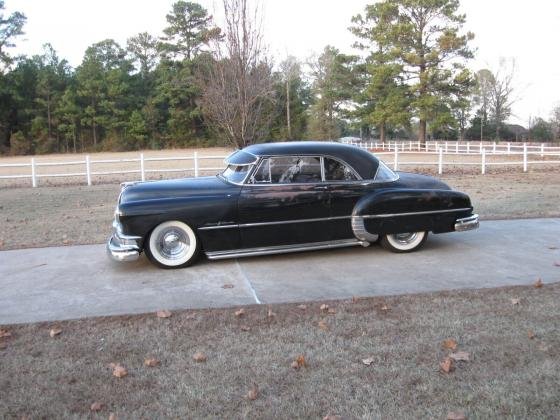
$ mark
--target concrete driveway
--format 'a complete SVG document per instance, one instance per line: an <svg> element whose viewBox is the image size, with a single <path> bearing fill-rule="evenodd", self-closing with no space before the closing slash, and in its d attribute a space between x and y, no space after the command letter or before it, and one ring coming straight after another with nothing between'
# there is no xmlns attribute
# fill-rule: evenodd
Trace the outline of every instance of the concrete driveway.
<svg viewBox="0 0 560 420"><path fill-rule="evenodd" d="M538 276L545 282L560 282L560 267L553 264L560 261L560 219L532 219L482 222L479 231L431 235L421 252L409 254L392 254L375 245L368 248L359 247L328 251L319 251L235 260L209 261L203 260L191 268L176 270L164 270L153 267L144 257L136 262L119 264L109 260L105 253L104 245L92 245L0 251L0 324L58 320L107 315L142 313L163 309L183 309L286 302L411 293L453 289L490 287L532 283ZM234 288L222 288L229 283Z"/></svg>

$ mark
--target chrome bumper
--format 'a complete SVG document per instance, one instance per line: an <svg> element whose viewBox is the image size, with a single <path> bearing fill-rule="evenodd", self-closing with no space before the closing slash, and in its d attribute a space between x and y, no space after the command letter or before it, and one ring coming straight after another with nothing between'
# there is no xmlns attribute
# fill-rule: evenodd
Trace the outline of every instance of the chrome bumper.
<svg viewBox="0 0 560 420"><path fill-rule="evenodd" d="M113 259L120 262L127 261L133 261L138 259L140 254L140 248L137 241L142 237L135 236L123 235L120 224L114 220L113 225L113 232L107 243L106 247L108 255Z"/></svg>
<svg viewBox="0 0 560 420"><path fill-rule="evenodd" d="M455 231L461 232L476 229L479 227L479 218L478 214L474 214L470 216L465 218L457 219L455 225L454 224Z"/></svg>

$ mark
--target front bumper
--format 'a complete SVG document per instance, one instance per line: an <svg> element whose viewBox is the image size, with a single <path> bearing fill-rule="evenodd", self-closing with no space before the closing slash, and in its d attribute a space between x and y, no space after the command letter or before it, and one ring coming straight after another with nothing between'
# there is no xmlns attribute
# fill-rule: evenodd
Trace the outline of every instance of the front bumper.
<svg viewBox="0 0 560 420"><path fill-rule="evenodd" d="M470 216L465 218L457 219L455 225L454 224L455 231L461 232L471 230L477 229L479 226L479 218L478 214L474 214Z"/></svg>
<svg viewBox="0 0 560 420"><path fill-rule="evenodd" d="M113 232L106 245L107 253L113 260L121 262L126 261L133 261L138 259L140 254L140 246L137 244L142 237L125 235L122 233L122 229L120 225L117 221L113 221Z"/></svg>

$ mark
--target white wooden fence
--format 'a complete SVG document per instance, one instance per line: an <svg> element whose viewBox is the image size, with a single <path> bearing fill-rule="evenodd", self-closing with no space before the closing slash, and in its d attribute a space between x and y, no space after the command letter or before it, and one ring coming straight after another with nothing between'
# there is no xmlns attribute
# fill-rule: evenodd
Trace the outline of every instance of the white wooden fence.
<svg viewBox="0 0 560 420"><path fill-rule="evenodd" d="M465 167L480 167L480 173L485 174L488 168L494 166L517 166L527 173L529 165L560 164L560 147L529 144L462 142L428 142L424 144L415 141L379 142L342 141L371 151L396 170L409 166L429 166L436 167L439 174L444 173L444 166ZM203 172L219 172L224 166L216 167L204 165L209 161L223 160L226 156L203 156L195 152L191 156L147 157L141 152L137 158L107 159L93 159L88 155L80 160L61 162L40 162L34 157L27 163L16 163L0 164L0 168L22 168L21 173L6 175L0 173L0 180L23 179L30 179L32 187L37 187L39 179L65 177L82 178L85 184L92 185L92 178L108 175L138 174L141 181L145 181L149 173L182 173L197 177ZM189 166L181 168L146 168L148 162L166 162L183 161L188 162ZM43 167L68 167L77 169L56 173L40 173ZM98 166L117 165L116 170L95 170ZM489 161L489 157L509 157L501 161ZM457 160L457 156L468 156L469 161ZM132 169L123 169L124 164L129 165L138 165ZM408 160L407 156L421 157L419 160Z"/></svg>

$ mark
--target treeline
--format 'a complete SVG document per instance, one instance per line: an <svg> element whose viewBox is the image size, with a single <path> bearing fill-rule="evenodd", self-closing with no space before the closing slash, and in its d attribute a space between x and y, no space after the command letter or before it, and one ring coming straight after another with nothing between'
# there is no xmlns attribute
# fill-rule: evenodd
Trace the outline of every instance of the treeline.
<svg viewBox="0 0 560 420"><path fill-rule="evenodd" d="M493 138L551 140L559 136L560 109L549 122L539 118L531 131L505 124L515 98L513 90L514 66L505 62L497 71L482 70L473 74L465 65L474 54L468 46L473 34L460 32L466 17L458 13L458 0L387 0L368 6L363 14L354 17L351 27L363 56L347 55L328 45L318 57L304 63L290 56L274 65L263 47L263 34L253 21L246 0L224 0L225 28L217 28L207 10L197 3L177 1L166 16L167 24L159 37L145 32L132 36L124 47L110 38L88 46L80 65L74 69L47 43L40 55L11 57L7 50L24 31L25 16L17 12L4 17L4 2L0 0L0 153L22 154L103 150L126 150L215 145L229 143L239 146L258 141L305 139L335 139L343 135L357 135L370 138Z"/></svg>

